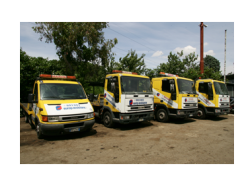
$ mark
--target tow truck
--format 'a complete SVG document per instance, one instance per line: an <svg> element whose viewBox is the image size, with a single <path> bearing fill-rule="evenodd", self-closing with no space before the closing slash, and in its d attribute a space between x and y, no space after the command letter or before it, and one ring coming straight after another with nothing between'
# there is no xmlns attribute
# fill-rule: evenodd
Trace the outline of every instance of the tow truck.
<svg viewBox="0 0 250 190"><path fill-rule="evenodd" d="M44 138L45 135L59 135L68 133L83 132L90 131L95 121L94 116L94 112L93 108L86 95L81 83L77 81L75 76L56 75L42 74L35 80L32 93L28 94L28 103L20 103L22 110L25 115L25 121L30 123L31 127L36 129L38 139Z"/></svg>
<svg viewBox="0 0 250 190"><path fill-rule="evenodd" d="M113 70L111 74L106 75L104 82L100 83L90 83L93 87L98 86L102 86L104 90L103 93L94 95L93 93L89 94L89 98L94 109L95 114L96 118L98 118L103 121L105 127L109 128L113 127L115 123L126 124L151 120L154 116L153 110L154 108L153 95L149 77L140 75L134 72L130 72L117 70Z"/></svg>
<svg viewBox="0 0 250 190"><path fill-rule="evenodd" d="M198 110L198 96L195 90L194 81L190 79L181 77L177 75L163 72L158 73L162 77L152 78L152 85L154 97L154 106L155 104L154 111L156 120L160 122L164 122L168 121L170 117L177 118L181 118L196 117Z"/></svg>
<svg viewBox="0 0 250 190"><path fill-rule="evenodd" d="M208 115L216 116L221 115L228 114L230 111L230 97L226 86L224 82L216 80L210 79L197 79L195 82L195 86L197 94L199 95L198 98L198 113L197 117L201 119L204 119Z"/></svg>

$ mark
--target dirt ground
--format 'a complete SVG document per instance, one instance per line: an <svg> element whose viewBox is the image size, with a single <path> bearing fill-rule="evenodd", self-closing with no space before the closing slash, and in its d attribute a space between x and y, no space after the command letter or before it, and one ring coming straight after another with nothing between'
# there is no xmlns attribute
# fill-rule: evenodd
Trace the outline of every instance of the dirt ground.
<svg viewBox="0 0 250 190"><path fill-rule="evenodd" d="M29 124L24 122L24 118L20 118L20 164L234 164L234 115L228 115L222 116L215 118L210 118L205 120L191 119L182 120L172 119L166 123L161 123L153 120L149 122L139 123L131 125L116 125L115 128L106 128L100 123L95 123L91 132L87 134L74 134L52 137L47 137L41 140L37 138L35 130L31 128Z"/></svg>

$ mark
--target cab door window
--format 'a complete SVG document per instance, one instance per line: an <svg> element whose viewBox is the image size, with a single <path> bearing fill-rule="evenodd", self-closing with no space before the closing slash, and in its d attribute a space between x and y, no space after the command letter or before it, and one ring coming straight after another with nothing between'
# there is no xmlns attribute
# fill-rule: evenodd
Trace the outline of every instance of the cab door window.
<svg viewBox="0 0 250 190"><path fill-rule="evenodd" d="M199 92L202 93L208 94L208 83L199 83Z"/></svg>
<svg viewBox="0 0 250 190"><path fill-rule="evenodd" d="M162 80L162 91L166 92L171 93L170 89L170 85L169 80ZM174 85L174 89L176 89L175 83Z"/></svg>

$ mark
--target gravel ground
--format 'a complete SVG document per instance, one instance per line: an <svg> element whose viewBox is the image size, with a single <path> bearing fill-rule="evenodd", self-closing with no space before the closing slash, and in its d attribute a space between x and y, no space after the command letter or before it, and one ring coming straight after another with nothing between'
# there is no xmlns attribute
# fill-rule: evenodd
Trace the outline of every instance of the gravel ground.
<svg viewBox="0 0 250 190"><path fill-rule="evenodd" d="M95 123L91 132L87 134L74 134L51 137L47 137L41 140L37 138L35 130L31 129L30 125L24 121L24 118L20 118L20 163L23 164L234 164L234 116L231 114L214 118L209 118L205 120L200 120L191 118L186 120L172 119L166 123L161 123L153 120L149 122L140 123L129 125L116 125L115 128L105 128L102 123Z"/></svg>

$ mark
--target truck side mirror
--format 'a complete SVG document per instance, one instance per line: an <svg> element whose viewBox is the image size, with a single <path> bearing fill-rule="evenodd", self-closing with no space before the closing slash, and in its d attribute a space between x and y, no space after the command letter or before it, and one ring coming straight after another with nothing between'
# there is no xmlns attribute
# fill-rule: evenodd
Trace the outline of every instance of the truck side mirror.
<svg viewBox="0 0 250 190"><path fill-rule="evenodd" d="M111 92L114 93L115 93L115 82L111 82Z"/></svg>
<svg viewBox="0 0 250 190"><path fill-rule="evenodd" d="M92 102L93 102L94 96L94 94L92 93L90 93L88 99L89 97L89 101Z"/></svg>
<svg viewBox="0 0 250 190"><path fill-rule="evenodd" d="M176 94L175 89L173 81L170 85L171 98L172 100L176 100Z"/></svg>
<svg viewBox="0 0 250 190"><path fill-rule="evenodd" d="M34 94L28 94L28 103L34 103Z"/></svg>
<svg viewBox="0 0 250 190"><path fill-rule="evenodd" d="M173 92L175 92L174 84L170 84L170 90L171 94Z"/></svg>

